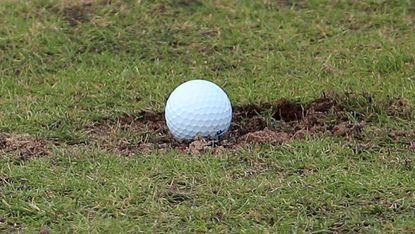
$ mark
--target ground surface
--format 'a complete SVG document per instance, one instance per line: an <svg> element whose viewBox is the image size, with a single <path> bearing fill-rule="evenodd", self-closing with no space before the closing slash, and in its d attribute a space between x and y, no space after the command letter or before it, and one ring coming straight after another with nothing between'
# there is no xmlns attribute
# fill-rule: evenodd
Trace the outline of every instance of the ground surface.
<svg viewBox="0 0 415 234"><path fill-rule="evenodd" d="M289 232L339 233L350 232L415 232L415 49L415 2L409 0L313 1L244 1L222 0L98 1L2 0L0 7L0 232L149 232ZM233 127L223 142L211 142L200 140L190 143L176 143L169 135L163 119L164 102L173 88L182 82L194 78L208 79L222 86L229 94L235 109Z"/></svg>

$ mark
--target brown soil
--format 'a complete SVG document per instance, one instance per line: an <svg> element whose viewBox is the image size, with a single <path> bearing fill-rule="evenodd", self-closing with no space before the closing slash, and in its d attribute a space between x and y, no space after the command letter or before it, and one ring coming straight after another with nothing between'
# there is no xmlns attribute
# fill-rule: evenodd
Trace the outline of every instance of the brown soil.
<svg viewBox="0 0 415 234"><path fill-rule="evenodd" d="M37 139L27 136L20 136L8 134L0 134L0 153L13 153L17 155L19 160L26 160L34 157L38 157L48 155L49 151L46 142L42 140Z"/></svg>
<svg viewBox="0 0 415 234"><path fill-rule="evenodd" d="M157 113L144 111L137 114L129 115L112 120L106 120L86 128L93 143L110 150L115 150L127 155L142 152L147 153L153 151L174 149L191 154L196 154L209 151L215 153L221 152L225 149L232 150L238 149L249 144L266 144L277 145L286 143L293 139L298 139L310 136L330 135L349 139L359 137L364 127L364 122L352 123L348 121L348 111L336 103L334 99L325 97L318 99L307 105L282 100L272 103L235 107L231 128L222 141L211 141L203 139L198 139L192 142L179 142L173 139L166 126L164 119L164 113ZM127 139L136 138L135 142ZM126 134L130 137L121 137Z"/></svg>
<svg viewBox="0 0 415 234"><path fill-rule="evenodd" d="M281 144L288 141L290 139L290 135L288 133L275 131L266 128L263 130L247 133L244 137L246 141L251 143L270 144Z"/></svg>
<svg viewBox="0 0 415 234"><path fill-rule="evenodd" d="M302 139L308 137L332 136L348 140L350 148L357 154L368 149L376 149L377 145L372 143L363 132L366 121L370 122L373 114L368 113L364 114L358 112L359 108L351 107L350 103L358 102L357 106L361 109L369 108L382 110L386 110L389 116L406 117L410 116L411 110L404 100L397 99L388 103L384 106L371 106L373 96L364 96L361 103L358 98L346 94L343 99L339 98L323 97L308 104L304 104L282 100L273 102L240 106L235 107L231 127L222 140L218 141L207 140L202 138L189 142L179 142L173 139L168 130L164 118L164 113L157 113L149 111L144 111L111 119L104 119L92 125L84 127L90 137L87 144L94 145L99 148L124 155L132 155L138 153L148 154L152 152L174 150L193 155L208 152L215 154L220 154L227 151L234 151L248 146L257 144L278 145L287 143L294 139ZM16 155L18 160L25 160L50 154L48 146L54 143L24 135L19 135L0 133L0 154L5 153ZM373 137L391 140L410 149L415 151L415 130L400 131L385 129L369 129Z"/></svg>

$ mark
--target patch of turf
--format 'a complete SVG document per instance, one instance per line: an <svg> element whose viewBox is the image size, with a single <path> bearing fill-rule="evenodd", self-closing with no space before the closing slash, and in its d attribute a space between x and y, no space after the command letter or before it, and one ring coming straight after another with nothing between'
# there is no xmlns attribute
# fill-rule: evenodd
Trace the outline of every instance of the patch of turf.
<svg viewBox="0 0 415 234"><path fill-rule="evenodd" d="M98 118L149 107L158 111L163 107L165 99L174 87L185 80L200 78L212 80L225 87L229 93L234 104L267 101L289 97L306 101L317 97L324 91L333 90L341 92L345 90L364 91L382 96L405 97L412 103L414 99L414 56L411 49L415 40L409 3L405 2L389 5L370 3L349 5L340 3L320 1L306 3L298 10L283 5L275 9L260 1L245 2L231 1L194 2L189 0L174 4L169 1L148 2L94 1L80 1L76 3L37 0L2 3L0 11L2 23L0 46L2 50L0 68L2 105L1 128L11 131L26 132L65 139L82 138L81 126Z"/></svg>
<svg viewBox="0 0 415 234"><path fill-rule="evenodd" d="M413 231L412 215L415 202L413 196L413 165L408 165L400 152L372 151L356 154L330 138L295 143L279 147L257 148L237 154L207 155L191 157L173 153L161 155L142 155L131 158L119 157L81 148L56 150L54 157L38 159L27 163L16 163L7 157L2 158L2 201L0 216L5 217L6 228L17 222L25 226L27 230L36 230L43 225L54 230L81 232L102 231L122 232L135 230L150 231L181 230L187 232L214 230L279 231L305 231L338 229L344 231L391 230ZM406 160L414 161L414 154L406 154Z"/></svg>
<svg viewBox="0 0 415 234"><path fill-rule="evenodd" d="M0 232L51 230L55 232L156 232L182 230L186 232L285 232L414 232L414 135L409 131L414 128L415 84L414 26L415 6L412 1L341 1L314 0L310 1L159 0L155 1L59 0L6 0L0 2L0 132L11 136L32 135L28 139L14 138L0 142ZM108 118L116 119L145 110L160 112L169 93L180 83L195 78L209 79L222 86L229 94L234 106L264 103L282 99L307 103L327 93L347 93L336 100L349 110L347 123L367 121L360 140L335 137L308 137L280 145L262 144L214 155L209 152L191 156L178 151L156 152L139 152L128 158L106 151L95 145L82 145L90 139L84 128ZM27 142L44 142L55 142L49 146L47 155L27 161L20 160L15 156L34 149ZM142 141L133 133L127 131L114 137L116 141L125 140L136 143ZM278 124L272 117L263 113L268 124Z"/></svg>

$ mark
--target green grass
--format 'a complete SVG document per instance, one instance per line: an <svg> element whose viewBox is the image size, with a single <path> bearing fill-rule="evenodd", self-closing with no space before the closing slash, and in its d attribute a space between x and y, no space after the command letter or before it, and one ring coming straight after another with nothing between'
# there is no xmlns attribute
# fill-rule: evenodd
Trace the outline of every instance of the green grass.
<svg viewBox="0 0 415 234"><path fill-rule="evenodd" d="M301 1L223 0L199 1L195 0L121 1L94 1L89 5L82 5L82 1L22 0L5 0L0 2L0 132L31 135L60 143L48 157L19 161L11 154L0 155L0 219L0 231L22 230L29 233L46 226L54 232L124 232L128 231L239 232L309 232L326 233L337 229L341 232L414 232L415 185L415 153L404 144L374 133L376 129L405 130L414 129L415 83L415 3L409 0L326 1L322 0ZM225 88L234 105L270 101L283 98L308 102L326 93L354 92L374 95L373 103L343 100L346 104L366 113L370 118L364 142L380 146L357 154L348 145L350 141L331 137L300 140L281 146L259 146L217 155L190 156L177 152L143 153L128 157L106 152L92 145L66 145L90 140L84 127L99 120L145 109L162 111L168 94L181 82L197 78L212 80ZM388 115L385 104L391 99L404 99L409 103L405 115Z"/></svg>
<svg viewBox="0 0 415 234"><path fill-rule="evenodd" d="M337 142L330 139L319 139L273 148L266 148L218 156L207 155L193 157L172 153L160 155L138 155L132 158L119 157L88 149L66 150L56 150L54 157L33 160L29 163L16 163L6 158L2 159L3 167L0 173L11 178L2 195L2 210L9 222L27 225L27 231L32 231L44 225L52 230L63 230L73 232L87 232L168 231L179 230L187 232L224 231L304 231L329 230L339 223L343 231L363 230L380 231L414 231L413 210L414 170L405 166L405 159L411 159L411 155L402 155L398 152L367 152L357 155Z"/></svg>

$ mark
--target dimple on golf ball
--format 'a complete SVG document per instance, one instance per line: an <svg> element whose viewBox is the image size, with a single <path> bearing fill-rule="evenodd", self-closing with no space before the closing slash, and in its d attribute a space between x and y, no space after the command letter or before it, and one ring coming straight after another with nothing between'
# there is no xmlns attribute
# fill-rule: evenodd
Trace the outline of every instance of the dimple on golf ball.
<svg viewBox="0 0 415 234"><path fill-rule="evenodd" d="M192 140L199 136L207 138L216 139L220 138L229 128L232 120L232 107L229 99L226 93L217 85L209 81L203 80L191 80L179 85L170 95L167 101L165 109L165 117L167 125L172 135L179 140Z"/></svg>

